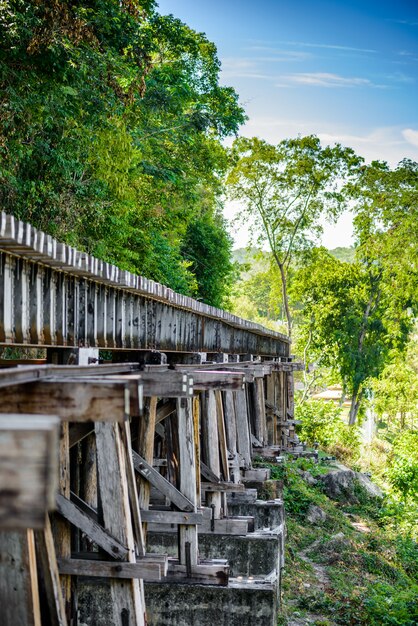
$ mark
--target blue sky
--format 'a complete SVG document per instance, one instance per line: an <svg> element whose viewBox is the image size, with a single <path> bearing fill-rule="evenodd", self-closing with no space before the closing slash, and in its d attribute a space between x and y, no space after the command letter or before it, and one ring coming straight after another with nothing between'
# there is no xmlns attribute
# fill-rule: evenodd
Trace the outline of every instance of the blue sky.
<svg viewBox="0 0 418 626"><path fill-rule="evenodd" d="M353 148L367 159L384 159L394 165L405 156L418 161L418 0L379 0L315 0L252 0L160 0L159 5L161 14L172 13L196 30L204 32L216 44L222 65L221 81L236 89L250 119L240 132L248 136L257 135L273 143L290 136L315 133L326 143L340 142ZM329 245L342 245L350 240L350 220L346 216Z"/></svg>

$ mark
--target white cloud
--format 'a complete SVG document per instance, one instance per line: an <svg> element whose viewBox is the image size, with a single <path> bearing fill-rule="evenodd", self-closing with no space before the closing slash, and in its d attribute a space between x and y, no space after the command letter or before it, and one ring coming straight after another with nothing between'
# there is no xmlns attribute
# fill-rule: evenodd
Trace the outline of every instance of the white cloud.
<svg viewBox="0 0 418 626"><path fill-rule="evenodd" d="M257 62L250 59L239 57L227 57L222 59L222 79L242 78L246 78L270 80L274 80L276 76L261 71Z"/></svg>
<svg viewBox="0 0 418 626"><path fill-rule="evenodd" d="M368 79L357 77L346 77L332 73L318 72L313 73L297 73L285 75L280 77L282 81L284 80L290 83L308 86L333 87L347 87L358 86L375 87L375 85Z"/></svg>
<svg viewBox="0 0 418 626"><path fill-rule="evenodd" d="M407 142L414 146L418 147L418 130L408 129L404 129L402 132L403 137L405 138Z"/></svg>
<svg viewBox="0 0 418 626"><path fill-rule="evenodd" d="M248 48L251 52L258 52L267 53L271 55L276 55L268 57L268 61L286 61L299 61L306 60L314 58L313 57L312 53L308 52L292 50L287 50L270 46L263 46L261 45L257 46L253 45ZM259 60L263 60L261 57Z"/></svg>
<svg viewBox="0 0 418 626"><path fill-rule="evenodd" d="M355 52L370 53L376 53L377 51L373 49L366 49L348 46L328 44L322 44L307 42L283 42L289 45L294 45L303 47L323 49L330 49L335 50Z"/></svg>

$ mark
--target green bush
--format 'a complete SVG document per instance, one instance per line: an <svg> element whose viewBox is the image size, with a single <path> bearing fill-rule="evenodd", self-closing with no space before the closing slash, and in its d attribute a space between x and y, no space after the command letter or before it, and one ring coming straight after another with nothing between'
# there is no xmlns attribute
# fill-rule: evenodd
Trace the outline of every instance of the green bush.
<svg viewBox="0 0 418 626"><path fill-rule="evenodd" d="M410 499L418 501L418 431L404 431L393 441L393 451L392 458L389 463L388 474L388 478L395 491L399 493L404 499Z"/></svg>
<svg viewBox="0 0 418 626"><path fill-rule="evenodd" d="M302 422L298 429L298 435L300 439L312 445L316 442L322 447L342 460L356 460L359 454L360 440L359 433L357 425L350 426L343 421L341 408L336 406L332 403L319 400L307 400L296 408L296 418Z"/></svg>

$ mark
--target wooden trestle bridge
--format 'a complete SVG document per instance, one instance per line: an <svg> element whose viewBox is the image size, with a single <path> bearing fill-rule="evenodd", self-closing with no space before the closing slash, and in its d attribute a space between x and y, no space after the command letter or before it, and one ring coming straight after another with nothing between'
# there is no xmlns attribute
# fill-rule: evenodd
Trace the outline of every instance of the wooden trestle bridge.
<svg viewBox="0 0 418 626"><path fill-rule="evenodd" d="M300 366L292 361L288 337L181 295L161 285L98 260L61 243L2 212L0 220L0 347L45 348L45 358L34 362L0 361L0 623L4 626L48 625L135 626L147 624L205 624L204 610L211 624L217 609L234 603L233 594L245 589L237 604L219 625L274 624L274 618L245 603L252 589L271 590L272 603L276 606L280 559L262 575L251 575L256 565L251 562L243 573L229 553L235 537L251 539L267 529L265 520L257 523L256 505L264 509L254 490L269 472L252 467L253 454L273 456L297 443L293 417L293 371ZM270 480L270 510L279 511L280 523L267 523L281 547L284 533L281 503ZM205 610L193 598L193 589L213 591ZM188 595L190 606L170 595L181 588ZM227 542L207 548L207 537L227 537ZM165 547L154 538L165 535ZM250 513L242 513L244 504L250 505Z"/></svg>

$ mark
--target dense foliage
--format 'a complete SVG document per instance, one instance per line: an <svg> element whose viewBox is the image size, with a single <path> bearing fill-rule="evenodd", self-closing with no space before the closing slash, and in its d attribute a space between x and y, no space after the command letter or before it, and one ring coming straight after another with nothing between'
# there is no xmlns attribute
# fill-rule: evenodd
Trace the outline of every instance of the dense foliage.
<svg viewBox="0 0 418 626"><path fill-rule="evenodd" d="M232 268L226 264L220 272L219 266L229 254L231 243L215 213L228 157L220 139L236 132L244 117L234 90L218 84L219 63L214 45L174 17L158 15L153 1L79 0L69 4L60 0L3 0L0 4L0 201L2 208L65 241L127 269L137 271L185 293L198 295L214 304L213 295L201 281L191 258L211 247L215 237L221 258L207 254L208 272L218 275L216 304L223 303L224 283ZM192 231L213 228L197 250ZM188 255L184 255L186 232L188 240Z"/></svg>

